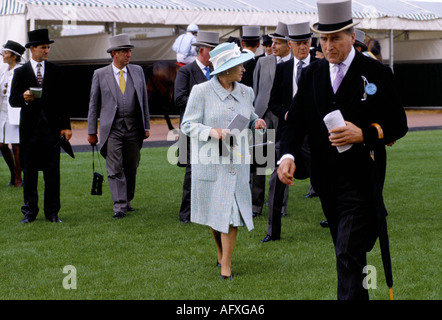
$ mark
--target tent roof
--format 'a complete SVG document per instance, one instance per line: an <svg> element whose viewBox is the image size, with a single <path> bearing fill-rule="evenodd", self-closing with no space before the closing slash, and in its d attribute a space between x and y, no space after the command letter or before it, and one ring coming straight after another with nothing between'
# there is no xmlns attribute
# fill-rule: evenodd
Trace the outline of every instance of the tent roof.
<svg viewBox="0 0 442 320"><path fill-rule="evenodd" d="M75 12L78 21L103 21L110 22L164 24L169 25L195 23L203 25L241 25L248 24L276 26L278 21L293 21L293 15L304 15L306 20L316 20L316 0L205 0L45 0L1 0L0 5L0 15L27 13L27 19L32 18L39 20L63 20L67 13L66 7L72 8ZM407 0L353 0L353 18L358 19L377 19L394 18L390 22L399 19L410 22L421 21L438 21L436 30L442 30L442 2L426 2ZM396 25L391 25L395 29L401 29ZM266 14L264 21L262 14Z"/></svg>

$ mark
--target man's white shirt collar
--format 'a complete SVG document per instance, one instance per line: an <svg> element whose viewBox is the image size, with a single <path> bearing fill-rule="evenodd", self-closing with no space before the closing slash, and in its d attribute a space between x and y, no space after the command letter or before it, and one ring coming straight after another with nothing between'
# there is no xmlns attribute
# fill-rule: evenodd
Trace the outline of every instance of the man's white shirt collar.
<svg viewBox="0 0 442 320"><path fill-rule="evenodd" d="M43 60L42 62L38 62L31 58L30 61L33 68L37 68L37 65L40 63L42 66L43 68L45 65L45 61Z"/></svg>
<svg viewBox="0 0 442 320"><path fill-rule="evenodd" d="M197 64L203 73L203 74L207 74L205 73L206 71L205 69L206 67L202 62L197 59L195 60Z"/></svg>
<svg viewBox="0 0 442 320"><path fill-rule="evenodd" d="M253 59L255 59L255 53L249 49L245 48L241 51L245 52L249 52L253 54L253 56L254 54Z"/></svg>
<svg viewBox="0 0 442 320"><path fill-rule="evenodd" d="M41 62L38 62L31 58L30 60L32 68L33 69L36 76L37 76L37 65L40 63L41 65L40 71L42 75L43 76L44 76L45 62L44 60Z"/></svg>
<svg viewBox="0 0 442 320"><path fill-rule="evenodd" d="M301 60L304 62L303 68L304 67L310 64L310 54L308 54L308 56L304 59ZM297 68L297 65L300 60L299 60L295 57L294 56L295 68Z"/></svg>
<svg viewBox="0 0 442 320"><path fill-rule="evenodd" d="M343 63L343 67L342 70L345 76L355 56L355 50L353 46L352 45L351 50L347 57L342 63ZM337 65L337 64L330 63L329 62L331 83L333 83L336 76L338 70Z"/></svg>
<svg viewBox="0 0 442 320"><path fill-rule="evenodd" d="M127 73L127 66L124 66L122 69L117 68L112 62L113 73L114 71L114 73L119 75L121 69L122 70L123 70L123 73Z"/></svg>

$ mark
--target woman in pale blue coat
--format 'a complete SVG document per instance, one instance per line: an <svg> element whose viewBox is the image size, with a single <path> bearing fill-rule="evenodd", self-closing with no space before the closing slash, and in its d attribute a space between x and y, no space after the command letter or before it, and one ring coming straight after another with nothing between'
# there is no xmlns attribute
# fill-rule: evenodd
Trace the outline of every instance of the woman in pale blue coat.
<svg viewBox="0 0 442 320"><path fill-rule="evenodd" d="M242 63L253 58L253 53L242 53L237 45L233 43L224 43L219 45L210 52L211 59L214 69L211 80L194 86L189 97L181 126L183 133L191 137L191 163L192 167L191 200L191 221L200 224L210 226L217 246L217 258L221 265L221 277L225 279L231 279L231 259L236 238L238 226L246 226L249 231L253 229L251 198L249 183L249 170L250 159L248 141L248 133L257 129L265 129L265 122L255 114L253 104L254 94L251 88L239 83L245 70ZM227 129L230 123L238 114L244 117L244 127L240 126L231 131ZM229 143L231 134L235 135L237 143Z"/></svg>

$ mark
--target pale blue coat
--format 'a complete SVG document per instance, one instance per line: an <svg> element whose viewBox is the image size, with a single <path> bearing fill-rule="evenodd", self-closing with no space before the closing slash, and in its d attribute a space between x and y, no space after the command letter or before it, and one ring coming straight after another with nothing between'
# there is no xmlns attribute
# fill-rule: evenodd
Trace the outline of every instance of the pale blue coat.
<svg viewBox="0 0 442 320"><path fill-rule="evenodd" d="M248 135L258 117L255 113L253 105L254 94L251 88L239 83L235 82L233 90L229 92L223 88L215 76L209 81L194 86L189 97L181 126L183 133L191 137L191 163L192 167L191 192L191 221L200 224L207 225L218 231L225 233L229 233L229 225L233 224L234 226L245 225L249 231L253 229L252 202L249 181L250 170L249 165L250 161ZM238 112L249 119L249 126L242 130L238 143L231 156L219 157L219 140L210 138L209 133L211 128L226 128ZM240 213L242 219L239 219L238 208Z"/></svg>

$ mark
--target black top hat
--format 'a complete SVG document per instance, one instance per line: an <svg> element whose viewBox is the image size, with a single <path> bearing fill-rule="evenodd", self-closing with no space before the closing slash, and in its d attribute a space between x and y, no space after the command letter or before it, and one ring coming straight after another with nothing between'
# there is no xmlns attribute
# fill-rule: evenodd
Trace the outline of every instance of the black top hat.
<svg viewBox="0 0 442 320"><path fill-rule="evenodd" d="M26 49L20 44L14 41L10 40L8 40L6 44L3 46L3 50L7 50L15 54L16 55L21 57L23 53L24 53Z"/></svg>
<svg viewBox="0 0 442 320"><path fill-rule="evenodd" d="M241 46L241 42L240 38L231 36L230 35L226 42L232 43L236 43L240 48Z"/></svg>
<svg viewBox="0 0 442 320"><path fill-rule="evenodd" d="M262 38L263 42L262 40L262 45L265 46L272 45L272 41L273 42L271 37L268 35L263 35Z"/></svg>
<svg viewBox="0 0 442 320"><path fill-rule="evenodd" d="M29 41L25 46L26 48L30 48L30 46L37 46L43 44L50 44L54 42L54 41L49 39L49 36L48 29L36 29L38 30L29 31L28 34Z"/></svg>

